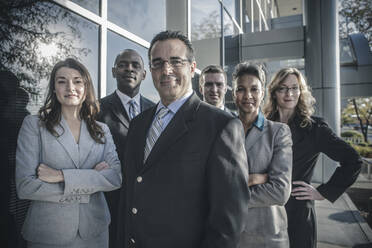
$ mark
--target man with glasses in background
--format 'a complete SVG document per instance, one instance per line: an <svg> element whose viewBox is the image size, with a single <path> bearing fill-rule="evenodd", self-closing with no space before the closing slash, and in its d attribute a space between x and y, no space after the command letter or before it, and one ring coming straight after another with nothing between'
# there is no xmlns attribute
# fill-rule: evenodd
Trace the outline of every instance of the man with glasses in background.
<svg viewBox="0 0 372 248"><path fill-rule="evenodd" d="M225 101L225 95L227 91L227 77L226 73L220 66L216 65L209 65L202 70L199 80L199 90L203 97L204 101L231 114L231 115L236 116L236 114L224 105Z"/></svg>
<svg viewBox="0 0 372 248"><path fill-rule="evenodd" d="M117 87L116 91L100 100L100 107L101 109L98 120L107 124L113 137L120 160L123 168L123 157L122 157L125 147L128 130L130 121L139 113L155 105L154 103L139 94L141 82L146 78L146 73L142 57L134 50L130 49L126 49L116 56L112 73L117 82ZM117 221L117 214L119 202L120 189L104 193L111 213L111 223L109 227L109 247L112 248L115 240ZM122 185L126 185L124 181Z"/></svg>
<svg viewBox="0 0 372 248"><path fill-rule="evenodd" d="M193 91L191 82L196 67L191 42L179 32L165 31L155 35L148 51L152 78L161 100L156 106L140 114L131 124L128 134L127 140L131 145L126 147L124 159L125 190L121 196L121 201L126 201L126 208L120 206L120 220L117 247L138 247L187 248L194 247L233 248L237 247L239 237L244 228L243 223L249 197L247 161L244 146L244 133L241 121L201 101Z"/></svg>

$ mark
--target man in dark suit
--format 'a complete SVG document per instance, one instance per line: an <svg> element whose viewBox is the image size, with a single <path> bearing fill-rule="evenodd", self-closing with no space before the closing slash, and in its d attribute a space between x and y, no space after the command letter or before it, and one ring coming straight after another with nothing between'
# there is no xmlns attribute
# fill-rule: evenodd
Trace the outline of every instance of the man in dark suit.
<svg viewBox="0 0 372 248"><path fill-rule="evenodd" d="M122 165L123 167L123 160L122 156L124 152L127 134L130 121L135 115L155 105L154 103L139 94L141 82L145 79L146 73L144 66L143 60L139 54L134 50L130 49L126 49L116 57L112 73L117 82L117 90L113 93L101 99L100 104L101 109L98 120L107 124L113 137ZM114 190L116 191L106 192L105 196L108 203L111 215L110 234L109 240L111 248L112 248L115 238L117 222L117 212L118 210L120 190ZM123 187L125 184L125 180L123 180Z"/></svg>
<svg viewBox="0 0 372 248"><path fill-rule="evenodd" d="M216 65L209 65L203 69L199 78L199 90L203 97L203 100L208 103L229 113L234 116L237 116L233 111L224 106L225 99L225 95L227 91L227 77L226 73L220 66Z"/></svg>
<svg viewBox="0 0 372 248"><path fill-rule="evenodd" d="M122 189L121 202L126 196L126 206L120 206L117 247L129 247L144 248L153 247L170 248L213 247L236 248L244 226L243 221L246 213L249 196L247 160L244 148L244 132L241 122L228 114L201 101L192 90L192 79L196 67L191 42L179 32L165 31L156 35L149 48L149 59L153 81L161 99L157 105L143 112L132 121L128 134L127 140L131 145L126 147L124 159L124 171L126 183L126 193Z"/></svg>

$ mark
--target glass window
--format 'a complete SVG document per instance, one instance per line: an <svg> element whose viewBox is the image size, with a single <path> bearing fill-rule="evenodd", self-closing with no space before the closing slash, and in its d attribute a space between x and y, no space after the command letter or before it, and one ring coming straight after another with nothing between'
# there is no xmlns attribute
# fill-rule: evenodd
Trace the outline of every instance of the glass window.
<svg viewBox="0 0 372 248"><path fill-rule="evenodd" d="M239 33L238 29L235 26L233 22L230 18L226 12L224 12L224 36L227 36L237 34Z"/></svg>
<svg viewBox="0 0 372 248"><path fill-rule="evenodd" d="M191 5L191 26L192 40L201 40L205 39L221 37L221 4L216 0L192 0ZM239 30L236 28L231 18L236 20L235 0L224 0L223 3L225 7L231 16L230 18L224 9L224 36L239 34Z"/></svg>
<svg viewBox="0 0 372 248"><path fill-rule="evenodd" d="M223 3L226 8L229 12L231 14L232 18L235 18L236 20L236 0L223 0Z"/></svg>
<svg viewBox="0 0 372 248"><path fill-rule="evenodd" d="M165 0L155 0L157 1L149 0L108 0L108 20L120 26L146 40L149 41L153 38L154 35L161 31L165 29L166 25L166 13Z"/></svg>
<svg viewBox="0 0 372 248"><path fill-rule="evenodd" d="M352 50L351 47L351 43L350 45L349 39L345 38L344 39L340 39L339 43L340 51L340 61L341 65L346 65L355 64L356 60Z"/></svg>
<svg viewBox="0 0 372 248"><path fill-rule="evenodd" d="M48 2L37 2L31 6L19 7L24 5L10 7L9 12L9 17L12 21L13 26L2 25L1 29L8 35L4 36L0 40L2 51L4 51L0 57L0 69L14 73L20 82L20 86L25 89L30 96L30 101L27 107L31 113L37 112L44 100L46 89L51 71L55 63L68 57L72 57L78 59L89 69L97 94L98 76L98 26L95 24L55 4ZM25 29L18 29L13 25L20 25Z"/></svg>
<svg viewBox="0 0 372 248"><path fill-rule="evenodd" d="M81 6L98 15L99 15L99 0L69 0Z"/></svg>
<svg viewBox="0 0 372 248"><path fill-rule="evenodd" d="M110 94L116 90L117 86L116 80L112 75L112 68L117 55L122 51L126 49L134 49L140 54L144 61L145 70L147 72L145 80L141 83L140 92L141 94L155 102L159 101L159 96L153 84L150 71L148 66L149 62L147 55L147 49L132 42L113 32L109 31L108 32L107 60L107 82L106 95Z"/></svg>
<svg viewBox="0 0 372 248"><path fill-rule="evenodd" d="M191 0L191 32L192 40L200 40L204 39L220 37L221 36L220 3L216 0Z"/></svg>
<svg viewBox="0 0 372 248"><path fill-rule="evenodd" d="M266 85L268 85L271 81L276 72L283 68L293 67L296 68L302 72L305 77L305 60L302 58L298 59L280 60L272 60L264 62L265 67L266 71Z"/></svg>

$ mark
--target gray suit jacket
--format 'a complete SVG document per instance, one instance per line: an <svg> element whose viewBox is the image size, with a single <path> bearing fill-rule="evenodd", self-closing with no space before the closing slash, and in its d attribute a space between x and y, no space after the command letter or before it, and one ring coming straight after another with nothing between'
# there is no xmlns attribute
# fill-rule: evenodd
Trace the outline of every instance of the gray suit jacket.
<svg viewBox="0 0 372 248"><path fill-rule="evenodd" d="M288 126L282 123L274 122L264 119L264 127L262 131L254 126L246 138L245 147L248 159L249 173L268 173L268 180L265 184L255 185L250 187L251 194L245 230L241 238L240 247L284 247L288 247L287 226L287 217L284 205L289 198L291 190L292 150L292 143L290 130ZM278 242L273 239L279 236L286 238L282 242ZM258 239L262 240L265 244L257 244Z"/></svg>
<svg viewBox="0 0 372 248"><path fill-rule="evenodd" d="M19 198L32 200L23 228L22 233L26 240L47 244L61 245L69 242L75 238L78 231L83 239L92 238L107 230L110 220L110 214L102 191L109 191L121 187L121 179L120 164L111 135L108 128L105 124L99 123L104 130L106 142L105 144L98 144L91 137L84 121L82 121L79 144L76 143L66 122L62 117L60 124L55 130L61 135L57 137L53 136L47 129L40 125L39 117L30 115L25 118L18 137L16 160L16 185ZM40 162L56 169L61 169L64 175L65 183L47 183L37 179L36 170ZM93 169L94 165L106 160L110 167L99 172Z"/></svg>

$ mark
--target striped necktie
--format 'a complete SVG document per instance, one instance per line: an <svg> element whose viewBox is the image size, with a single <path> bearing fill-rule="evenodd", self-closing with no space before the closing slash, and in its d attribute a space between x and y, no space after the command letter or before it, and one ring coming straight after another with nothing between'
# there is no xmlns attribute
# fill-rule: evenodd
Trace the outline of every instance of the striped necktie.
<svg viewBox="0 0 372 248"><path fill-rule="evenodd" d="M163 119L165 116L169 111L170 110L164 107L158 111L158 112L149 130L146 142L144 154L144 162L145 162L151 151L156 142L163 130Z"/></svg>
<svg viewBox="0 0 372 248"><path fill-rule="evenodd" d="M136 106L136 104L135 100L132 99L128 102L129 106L129 117L131 121L137 114L138 114Z"/></svg>

